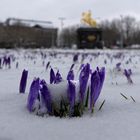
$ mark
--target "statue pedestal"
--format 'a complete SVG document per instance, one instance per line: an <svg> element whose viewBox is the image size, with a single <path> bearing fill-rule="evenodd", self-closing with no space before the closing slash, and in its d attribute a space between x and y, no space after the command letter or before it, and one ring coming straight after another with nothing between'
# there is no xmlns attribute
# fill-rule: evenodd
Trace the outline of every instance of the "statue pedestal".
<svg viewBox="0 0 140 140"><path fill-rule="evenodd" d="M102 30L99 28L83 27L81 27L77 29L77 41L78 49L82 49L86 48L89 49L93 49L97 48L101 49L103 48L102 41Z"/></svg>

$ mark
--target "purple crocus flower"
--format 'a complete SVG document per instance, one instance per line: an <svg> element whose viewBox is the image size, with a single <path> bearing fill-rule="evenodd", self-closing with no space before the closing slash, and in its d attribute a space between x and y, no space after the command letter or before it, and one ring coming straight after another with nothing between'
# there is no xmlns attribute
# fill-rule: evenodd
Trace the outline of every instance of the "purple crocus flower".
<svg viewBox="0 0 140 140"><path fill-rule="evenodd" d="M73 70L71 70L68 72L67 79L68 80L74 80L74 74Z"/></svg>
<svg viewBox="0 0 140 140"><path fill-rule="evenodd" d="M85 96L85 94L86 90L89 77L90 71L90 65L87 63L83 68L80 73L79 79L80 87L80 101L82 104Z"/></svg>
<svg viewBox="0 0 140 140"><path fill-rule="evenodd" d="M56 78L55 75L54 71L51 67L50 74L50 84L54 83Z"/></svg>
<svg viewBox="0 0 140 140"><path fill-rule="evenodd" d="M73 58L73 62L77 62L78 60L78 58L79 54L77 53L78 54L74 54Z"/></svg>
<svg viewBox="0 0 140 140"><path fill-rule="evenodd" d="M53 83L57 84L61 82L62 81L62 77L60 73L58 72L60 71L57 71L55 79L55 82Z"/></svg>
<svg viewBox="0 0 140 140"><path fill-rule="evenodd" d="M45 80L44 79L40 81L40 90L44 84L47 84Z"/></svg>
<svg viewBox="0 0 140 140"><path fill-rule="evenodd" d="M19 92L21 93L25 93L26 85L27 83L28 71L24 69L22 73L21 79L20 82Z"/></svg>
<svg viewBox="0 0 140 140"><path fill-rule="evenodd" d="M5 55L3 58L3 66L6 65L7 65L7 57Z"/></svg>
<svg viewBox="0 0 140 140"><path fill-rule="evenodd" d="M9 57L5 56L3 58L3 67L5 65L6 68L8 65L8 68L11 68L11 59L9 55Z"/></svg>
<svg viewBox="0 0 140 140"><path fill-rule="evenodd" d="M122 63L117 63L116 65L116 69L119 71L121 71L121 66L120 68L121 64Z"/></svg>
<svg viewBox="0 0 140 140"><path fill-rule="evenodd" d="M10 55L7 59L7 62L8 68L11 68L11 60Z"/></svg>
<svg viewBox="0 0 140 140"><path fill-rule="evenodd" d="M31 113L34 109L34 105L36 100L38 99L40 87L40 79L38 78L36 79L34 79L31 85L30 90L28 97L27 106L28 109Z"/></svg>
<svg viewBox="0 0 140 140"><path fill-rule="evenodd" d="M125 69L124 70L124 74L127 78L128 77L130 76L129 72Z"/></svg>
<svg viewBox="0 0 140 140"><path fill-rule="evenodd" d="M98 96L95 97L95 103L98 98L100 94L104 83L105 77L105 67L102 67L100 70L97 66L97 71L99 75L100 79L100 83L99 92Z"/></svg>
<svg viewBox="0 0 140 140"><path fill-rule="evenodd" d="M2 59L0 57L0 69L2 68L2 64L1 66L2 62Z"/></svg>
<svg viewBox="0 0 140 140"><path fill-rule="evenodd" d="M104 63L105 64L107 64L107 60L105 58Z"/></svg>
<svg viewBox="0 0 140 140"><path fill-rule="evenodd" d="M91 77L91 87L90 102L90 109L92 109L92 108L95 104L101 92L105 78L105 69L103 66L100 70L97 66L97 70L94 72L93 73Z"/></svg>
<svg viewBox="0 0 140 140"><path fill-rule="evenodd" d="M132 72L131 70L126 70L125 68L124 72L124 76L125 75L127 79L129 84L133 84L133 82L131 78Z"/></svg>
<svg viewBox="0 0 140 140"><path fill-rule="evenodd" d="M43 83L41 90L41 94L43 98L43 99L45 102L45 104L47 108L49 114L52 114L52 101L50 92L47 86L47 84Z"/></svg>
<svg viewBox="0 0 140 140"><path fill-rule="evenodd" d="M100 87L100 89L102 89L105 78L105 67L102 67L100 70L97 66L97 70L100 78L100 84L101 82Z"/></svg>
<svg viewBox="0 0 140 140"><path fill-rule="evenodd" d="M79 70L80 70L86 65L83 64L81 64Z"/></svg>
<svg viewBox="0 0 140 140"><path fill-rule="evenodd" d="M130 69L128 69L129 74L132 75L132 70Z"/></svg>
<svg viewBox="0 0 140 140"><path fill-rule="evenodd" d="M68 95L68 100L70 104L70 114L71 116L74 110L75 101L76 91L75 86L69 79L68 84L68 93L67 91Z"/></svg>
<svg viewBox="0 0 140 140"><path fill-rule="evenodd" d="M90 108L92 111L92 108L94 105L99 95L100 91L100 77L98 72L96 71L92 73L91 78L91 85L90 98Z"/></svg>

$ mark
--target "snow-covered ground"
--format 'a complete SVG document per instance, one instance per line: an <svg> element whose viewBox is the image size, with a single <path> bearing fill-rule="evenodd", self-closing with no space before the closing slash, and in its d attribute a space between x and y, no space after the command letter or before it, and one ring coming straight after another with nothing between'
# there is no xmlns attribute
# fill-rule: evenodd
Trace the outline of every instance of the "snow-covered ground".
<svg viewBox="0 0 140 140"><path fill-rule="evenodd" d="M11 65L11 69L6 68L0 69L0 140L46 140L107 140L136 140L140 138L140 77L140 50L114 50L116 51L108 50L82 50L78 51L72 50L38 50L0 50L0 57L3 57L5 55L14 55L13 60ZM49 82L49 76L50 68L46 69L46 64L50 61L50 65L55 71L59 70L62 75L63 79L65 79L69 69L73 62L73 56L75 53L79 53L79 58L74 67L74 71L77 79L79 74L78 71L81 63L90 63L94 71L98 65L99 67L106 66L106 77L103 89L99 98L96 104L95 111L92 115L90 114L86 114L80 118L70 118L48 117L40 117L28 112L26 107L27 101L30 85L34 77L39 77ZM26 94L19 94L19 86L22 70L25 69L29 71L27 83ZM123 70L131 68L132 72L132 79L134 84L128 84L126 78L123 74ZM115 68L117 63L121 62L121 70L119 73ZM98 110L104 99L106 100L105 104L99 112ZM119 93L123 93L128 98L127 100ZM80 55L85 53L83 61L82 60L82 55ZM134 98L136 102L133 101L130 96ZM44 58L41 58L41 54L43 54ZM16 68L17 62L18 64L18 68Z"/></svg>

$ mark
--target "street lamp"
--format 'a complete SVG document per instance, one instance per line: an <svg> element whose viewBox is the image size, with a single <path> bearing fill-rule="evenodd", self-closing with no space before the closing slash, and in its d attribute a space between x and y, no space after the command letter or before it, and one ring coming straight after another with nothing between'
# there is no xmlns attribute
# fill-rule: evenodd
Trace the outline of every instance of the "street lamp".
<svg viewBox="0 0 140 140"><path fill-rule="evenodd" d="M61 29L60 30L58 34L58 38L59 36L58 40L58 44L59 46L63 46L64 44L63 37L61 35L62 29L63 31L64 21L66 18L62 17L57 18L60 20Z"/></svg>
<svg viewBox="0 0 140 140"><path fill-rule="evenodd" d="M121 21L121 27L120 40L120 45L122 49L123 47L123 17L124 16L120 15Z"/></svg>
<svg viewBox="0 0 140 140"><path fill-rule="evenodd" d="M61 27L61 31L63 29L64 23L63 21L67 18L61 17L57 18L60 20Z"/></svg>

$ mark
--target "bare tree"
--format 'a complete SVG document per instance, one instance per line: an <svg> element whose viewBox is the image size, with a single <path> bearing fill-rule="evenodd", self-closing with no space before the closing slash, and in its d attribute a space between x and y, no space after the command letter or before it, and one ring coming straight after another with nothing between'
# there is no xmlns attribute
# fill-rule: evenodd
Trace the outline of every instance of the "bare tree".
<svg viewBox="0 0 140 140"><path fill-rule="evenodd" d="M69 47L69 49L72 45L77 43L77 31L76 33L77 29L77 26L72 26L70 27L65 28L61 31L60 36L60 38L58 38L62 41L61 44L61 48L62 46L65 47Z"/></svg>
<svg viewBox="0 0 140 140"><path fill-rule="evenodd" d="M138 42L139 38L139 34L140 30L138 27L140 25L136 20L134 17L128 16L121 16L121 18L117 18L112 20L113 21L102 21L100 25L101 29L102 27L103 33L103 39L105 42L106 46L117 45L121 44L121 40L123 44L121 45L125 46L133 44ZM119 42L119 44L116 43Z"/></svg>

